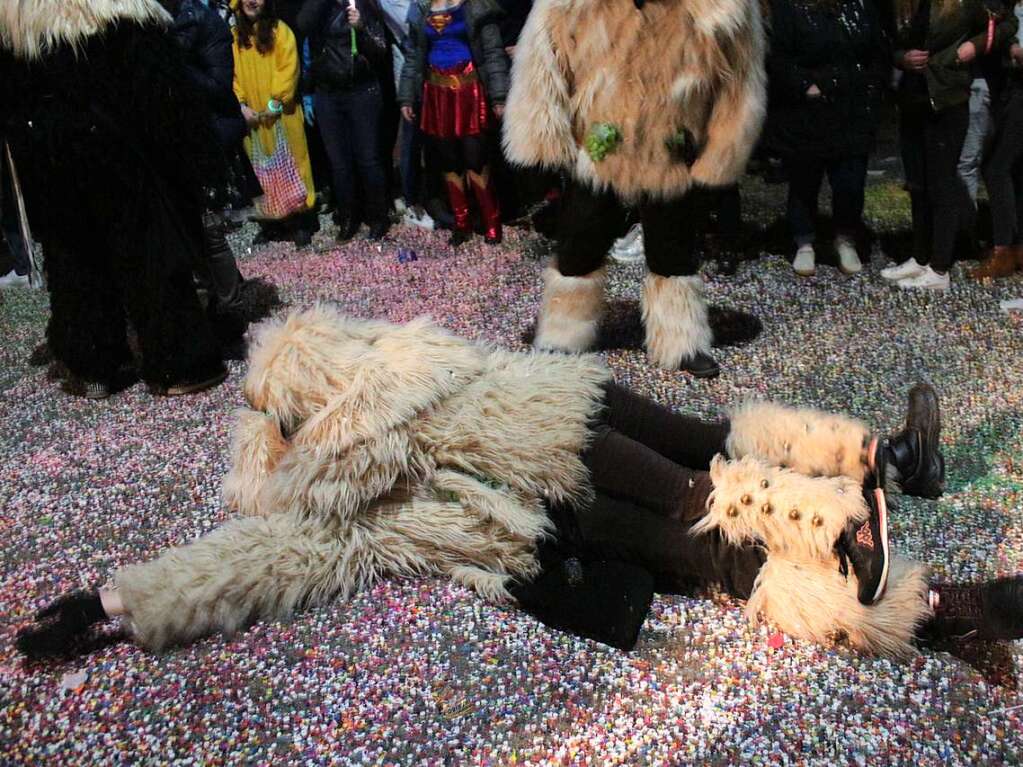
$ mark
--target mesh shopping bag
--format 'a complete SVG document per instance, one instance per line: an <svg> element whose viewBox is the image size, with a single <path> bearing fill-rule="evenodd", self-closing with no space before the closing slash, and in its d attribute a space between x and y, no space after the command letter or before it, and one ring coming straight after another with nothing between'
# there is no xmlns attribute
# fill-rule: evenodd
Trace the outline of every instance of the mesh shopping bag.
<svg viewBox="0 0 1023 767"><path fill-rule="evenodd" d="M251 137L251 163L264 193L264 197L258 208L258 213L261 218L272 219L281 219L306 208L307 189L301 177L288 143L282 120L277 120L274 126L274 149L269 155L265 152L257 130L253 131Z"/></svg>

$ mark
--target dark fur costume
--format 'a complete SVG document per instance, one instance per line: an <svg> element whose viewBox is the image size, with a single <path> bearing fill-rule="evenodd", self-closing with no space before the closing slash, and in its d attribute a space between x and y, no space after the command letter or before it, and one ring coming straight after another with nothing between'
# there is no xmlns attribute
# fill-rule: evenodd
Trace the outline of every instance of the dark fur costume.
<svg viewBox="0 0 1023 767"><path fill-rule="evenodd" d="M0 81L7 110L3 130L10 140L23 181L28 209L45 254L51 301L48 341L54 354L76 377L107 383L130 357L126 336L126 319L136 328L143 357L142 378L158 386L210 378L222 369L218 344L193 287L192 272L202 253L203 182L218 171L210 151L216 146L187 81L178 50L152 4L103 1L83 9L79 0L57 6L42 0L40 6L51 6L57 32L35 28L26 36L40 38L35 50L17 46L17 14L35 17L25 27L40 27L38 11L8 11L3 32L7 49Z"/></svg>

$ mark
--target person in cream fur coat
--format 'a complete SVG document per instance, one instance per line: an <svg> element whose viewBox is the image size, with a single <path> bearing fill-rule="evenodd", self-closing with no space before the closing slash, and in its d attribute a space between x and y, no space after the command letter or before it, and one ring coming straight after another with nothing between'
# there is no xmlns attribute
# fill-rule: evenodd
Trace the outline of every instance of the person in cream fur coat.
<svg viewBox="0 0 1023 767"><path fill-rule="evenodd" d="M697 242L708 190L736 183L758 138L765 112L765 38L757 0L536 0L516 47L504 121L503 148L514 164L562 171L571 178L559 221L556 260L545 270L543 300L534 344L539 348L581 353L594 346L604 298L604 256L621 231L623 205L639 208L648 270L642 296L648 357L654 365L707 377L718 375L699 271Z"/></svg>
<svg viewBox="0 0 1023 767"><path fill-rule="evenodd" d="M110 586L60 597L18 636L20 649L33 657L66 652L98 622L120 614L136 643L156 651L216 632L231 634L255 620L275 620L365 589L382 577L446 576L490 600L518 604L548 624L624 648L634 647L654 590L680 592L712 584L748 602L751 618L764 617L794 636L828 643L841 636L863 651L902 656L914 653L912 642L923 630L946 633L977 630L986 638L1023 635L1023 591L1017 578L975 587L928 586L925 567L889 554L882 482L886 465L898 474L906 492L940 494L944 468L937 450L937 402L928 386L913 391L906 429L882 443L862 423L846 417L766 403L748 403L720 422L705 422L675 413L614 384L596 357L513 352L463 341L422 318L403 325L348 318L322 305L263 325L253 343L244 391L248 406L237 415L231 467L223 483L224 501L237 515L208 535L116 572Z"/></svg>

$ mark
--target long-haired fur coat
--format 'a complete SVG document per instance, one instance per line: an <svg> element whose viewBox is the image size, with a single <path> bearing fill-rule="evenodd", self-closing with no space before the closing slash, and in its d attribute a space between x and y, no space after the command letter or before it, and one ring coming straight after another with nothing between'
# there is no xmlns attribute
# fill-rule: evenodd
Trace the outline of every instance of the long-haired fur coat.
<svg viewBox="0 0 1023 767"><path fill-rule="evenodd" d="M599 190L611 189L630 202L645 196L668 199L683 195L693 182L716 187L733 183L741 174L758 137L765 112L765 39L757 0L649 0L640 9L630 0L537 0L518 41L513 62L512 83L504 119L504 145L507 156L517 164L567 170L578 181ZM597 162L585 150L585 136L600 122L613 124L622 132L622 145ZM691 165L668 148L673 139L688 129L699 155Z"/></svg>
<svg viewBox="0 0 1023 767"><path fill-rule="evenodd" d="M493 599L505 598L507 581L537 573L536 542L551 529L541 501L577 501L592 493L580 455L588 439L588 423L600 405L607 372L594 358L508 352L466 342L421 318L403 326L348 318L323 305L263 326L254 341L244 391L251 408L240 410L235 430L232 465L222 487L226 504L240 515L206 537L115 575L137 641L154 650L217 630L229 633L255 619L281 619L299 607L350 594L384 575L445 574Z"/></svg>

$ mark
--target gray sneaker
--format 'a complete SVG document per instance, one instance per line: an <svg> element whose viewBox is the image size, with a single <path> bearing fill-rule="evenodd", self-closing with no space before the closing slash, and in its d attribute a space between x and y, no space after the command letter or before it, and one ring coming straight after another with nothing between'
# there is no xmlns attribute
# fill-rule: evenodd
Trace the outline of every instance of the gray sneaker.
<svg viewBox="0 0 1023 767"><path fill-rule="evenodd" d="M9 272L0 278L0 289L22 287L30 287L30 282L28 274L20 275L13 269Z"/></svg>

